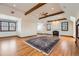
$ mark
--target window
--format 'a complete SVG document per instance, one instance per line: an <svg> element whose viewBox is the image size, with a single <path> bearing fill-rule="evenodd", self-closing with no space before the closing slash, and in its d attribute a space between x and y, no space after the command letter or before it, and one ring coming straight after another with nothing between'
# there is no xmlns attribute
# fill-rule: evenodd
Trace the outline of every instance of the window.
<svg viewBox="0 0 79 59"><path fill-rule="evenodd" d="M68 31L68 22L62 22L61 25L61 30L64 31Z"/></svg>
<svg viewBox="0 0 79 59"><path fill-rule="evenodd" d="M14 23L10 22L9 25L9 31L16 31L16 24L13 22Z"/></svg>
<svg viewBox="0 0 79 59"><path fill-rule="evenodd" d="M11 31L16 31L16 22L13 22L9 21L11 22L7 21L0 21L0 32Z"/></svg>
<svg viewBox="0 0 79 59"><path fill-rule="evenodd" d="M8 22L1 22L1 30L4 31L8 31Z"/></svg>
<svg viewBox="0 0 79 59"><path fill-rule="evenodd" d="M47 24L47 31L51 31L51 24Z"/></svg>

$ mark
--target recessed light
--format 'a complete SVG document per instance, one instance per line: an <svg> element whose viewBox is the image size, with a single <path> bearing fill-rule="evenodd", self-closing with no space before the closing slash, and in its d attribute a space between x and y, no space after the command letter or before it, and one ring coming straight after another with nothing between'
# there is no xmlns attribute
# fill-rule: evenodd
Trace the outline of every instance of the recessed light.
<svg viewBox="0 0 79 59"><path fill-rule="evenodd" d="M13 7L16 7L16 4L13 4Z"/></svg>
<svg viewBox="0 0 79 59"><path fill-rule="evenodd" d="M50 8L53 10L54 10L54 8Z"/></svg>

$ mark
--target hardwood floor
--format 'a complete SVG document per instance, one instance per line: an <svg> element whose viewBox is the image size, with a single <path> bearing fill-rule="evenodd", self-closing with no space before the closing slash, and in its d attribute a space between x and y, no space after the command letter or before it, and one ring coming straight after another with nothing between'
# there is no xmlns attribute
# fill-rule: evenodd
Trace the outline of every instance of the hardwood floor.
<svg viewBox="0 0 79 59"><path fill-rule="evenodd" d="M23 38L13 37L10 37L6 38L0 38L0 55L3 56L47 56L41 52L40 52L37 50L31 47L24 42L24 41L30 39L28 38L32 38L33 37ZM50 56L79 56L79 48L75 46L75 39L71 37L66 37L62 36L61 35L60 40L55 46L53 50L49 55Z"/></svg>

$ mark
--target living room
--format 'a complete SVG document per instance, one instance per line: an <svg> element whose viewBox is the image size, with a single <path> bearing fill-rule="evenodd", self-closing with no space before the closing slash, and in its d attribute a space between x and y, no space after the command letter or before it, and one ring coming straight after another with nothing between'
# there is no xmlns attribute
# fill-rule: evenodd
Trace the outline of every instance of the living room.
<svg viewBox="0 0 79 59"><path fill-rule="evenodd" d="M2 52L1 55L24 55L22 56L35 55L39 56L41 55L45 56L46 55L52 56L53 55L57 56L60 55L64 56L69 55L79 55L78 48L75 48L76 44L75 45L76 37L76 23L78 20L79 13L78 8L78 6L79 4L75 4L71 3L72 4L66 3L68 4L60 3L10 3L12 4L6 3L1 3L0 6L0 30L1 46L4 47L5 45L6 49L2 48L1 47L2 51L0 49L0 52ZM55 39L59 39L57 40L53 43L52 38L53 38L54 40L54 36L55 34ZM14 45L13 47L14 47L14 50L12 50L13 48L11 47L9 47L9 44ZM8 48L11 48L11 51L8 54L9 49ZM56 50L58 52L52 52L54 47L54 51ZM38 40L34 43L36 38L38 38ZM46 39L47 40L41 40L40 38ZM45 45L47 49L45 52ZM33 50L32 54L31 52L30 54L31 50ZM36 47L39 45L41 47ZM16 46L18 47L20 48L16 48ZM25 46L25 50L23 49ZM47 39L48 37L50 40ZM28 41L27 42L27 43L24 42ZM58 46L59 48L59 49L57 48ZM52 46L50 45L53 44ZM37 46L36 44L37 42ZM74 49L74 53L73 51ZM32 41L29 41L30 40ZM9 42L10 41L12 42ZM14 51L14 54L13 52ZM63 51L65 52L62 52ZM35 52L37 53L34 53Z"/></svg>

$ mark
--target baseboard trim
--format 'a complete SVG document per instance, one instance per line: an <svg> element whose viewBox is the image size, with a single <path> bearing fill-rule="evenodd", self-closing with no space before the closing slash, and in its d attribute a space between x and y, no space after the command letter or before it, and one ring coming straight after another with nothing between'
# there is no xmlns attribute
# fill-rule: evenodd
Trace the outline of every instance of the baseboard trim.
<svg viewBox="0 0 79 59"><path fill-rule="evenodd" d="M19 37L16 35L12 35L14 36L10 36L0 37L0 38L4 38L15 37Z"/></svg>
<svg viewBox="0 0 79 59"><path fill-rule="evenodd" d="M43 33L37 33L37 35L51 35L53 34Z"/></svg>
<svg viewBox="0 0 79 59"><path fill-rule="evenodd" d="M38 35L34 35L26 36L23 37L16 35L13 36L9 36L1 37L0 38L6 38L15 37L22 38L26 38L36 36Z"/></svg>
<svg viewBox="0 0 79 59"><path fill-rule="evenodd" d="M65 35L59 35L61 36L70 37L75 38L73 36Z"/></svg>
<svg viewBox="0 0 79 59"><path fill-rule="evenodd" d="M20 36L16 36L19 38L26 38L36 36L38 35L29 35L31 36L26 36L22 37Z"/></svg>
<svg viewBox="0 0 79 59"><path fill-rule="evenodd" d="M14 37L23 38L27 38L39 35L51 35L53 34L41 33L37 33L37 35L35 35L25 36L23 37L15 35L11 36L0 37L1 38L5 38ZM61 36L70 37L75 38L73 36L65 35L59 35Z"/></svg>

